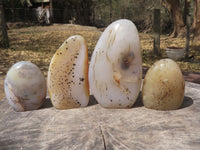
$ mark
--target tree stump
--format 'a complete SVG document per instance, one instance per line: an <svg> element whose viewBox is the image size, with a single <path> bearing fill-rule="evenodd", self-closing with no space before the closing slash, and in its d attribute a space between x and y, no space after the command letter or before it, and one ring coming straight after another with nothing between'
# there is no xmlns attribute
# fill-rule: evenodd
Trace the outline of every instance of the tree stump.
<svg viewBox="0 0 200 150"><path fill-rule="evenodd" d="M192 83L186 82L185 98L182 106L180 109L171 111L158 111L145 108L141 102L141 97L139 97L135 105L130 109L107 109L103 108L98 104L94 104L85 108L62 110L58 110L53 108L48 98L42 109L23 112L15 112L9 105L6 99L0 100L0 150L11 150L26 149L30 150L41 149L45 150L54 149L74 149L91 150L95 149L99 150L104 149L110 150L115 149L152 149L156 150L165 149L199 149L200 145L199 141L200 137L200 85Z"/></svg>

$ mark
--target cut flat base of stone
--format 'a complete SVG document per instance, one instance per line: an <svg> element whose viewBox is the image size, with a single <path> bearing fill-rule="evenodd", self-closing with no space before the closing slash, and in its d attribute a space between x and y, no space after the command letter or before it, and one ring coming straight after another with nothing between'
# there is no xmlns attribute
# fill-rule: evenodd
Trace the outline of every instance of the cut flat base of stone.
<svg viewBox="0 0 200 150"><path fill-rule="evenodd" d="M105 149L109 150L114 149L165 149L199 149L200 145L199 141L200 137L200 85L192 83L186 82L185 98L182 106L180 109L171 111L160 111L148 109L141 105L141 101L140 97L132 109L106 109L91 101L90 106L83 108L64 110L58 110L53 107L52 106L48 98L47 100L42 108L38 110L22 112L15 112L9 105L6 99L0 100L0 150L27 149L31 150L40 149L84 149L88 150L95 149L101 150Z"/></svg>

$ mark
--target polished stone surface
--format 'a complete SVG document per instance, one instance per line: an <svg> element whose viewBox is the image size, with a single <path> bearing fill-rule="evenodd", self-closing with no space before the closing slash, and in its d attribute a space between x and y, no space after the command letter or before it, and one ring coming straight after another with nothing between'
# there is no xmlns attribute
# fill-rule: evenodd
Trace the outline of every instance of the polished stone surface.
<svg viewBox="0 0 200 150"><path fill-rule="evenodd" d="M48 150L51 149L86 149L91 150L95 149L99 150L104 149L108 150L117 149L123 150L124 149L159 149L200 149L200 84L197 84L186 82L186 87L184 101L182 106L180 109L171 111L158 111L145 108L142 104L140 97L132 109L108 109L102 108L99 104L95 104L93 97L91 96L90 107L65 110L58 110L53 107L48 98L43 108L38 110L22 112L15 112L9 105L5 98L0 103L0 150L27 149L31 150L40 149Z"/></svg>

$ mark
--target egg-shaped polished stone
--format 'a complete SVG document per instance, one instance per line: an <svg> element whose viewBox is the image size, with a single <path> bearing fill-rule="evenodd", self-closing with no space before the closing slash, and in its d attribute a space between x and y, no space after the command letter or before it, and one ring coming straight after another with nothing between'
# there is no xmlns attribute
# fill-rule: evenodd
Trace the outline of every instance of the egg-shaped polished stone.
<svg viewBox="0 0 200 150"><path fill-rule="evenodd" d="M181 105L183 101L184 96L185 82L181 71L178 65L173 60L169 59L162 59L162 60L155 62L148 71L144 79L142 91L142 97L144 106L148 108L159 110L173 110L178 109Z"/></svg>
<svg viewBox="0 0 200 150"><path fill-rule="evenodd" d="M102 34L94 50L91 60L89 68L89 81L91 93L94 95L99 104L100 104L104 107L111 108L129 108L133 105L137 98L140 90L141 85L142 73L142 62L141 55L139 38L137 29L135 25L129 20L125 19L121 19L114 22L108 26Z"/></svg>
<svg viewBox="0 0 200 150"><path fill-rule="evenodd" d="M11 67L7 73L4 84L4 88L6 96L7 99L11 107L16 111L22 111L38 109L43 103L46 97L46 83L44 75L36 65L30 62L24 61L22 61L15 64Z"/></svg>
<svg viewBox="0 0 200 150"><path fill-rule="evenodd" d="M85 39L81 36L77 35L73 35L75 36L70 37L65 41L64 42L56 52L51 60L49 68L47 82L48 80L48 89L49 93L53 106L59 109L67 109L87 106L87 105L89 101L89 96L88 73L88 52L87 45Z"/></svg>

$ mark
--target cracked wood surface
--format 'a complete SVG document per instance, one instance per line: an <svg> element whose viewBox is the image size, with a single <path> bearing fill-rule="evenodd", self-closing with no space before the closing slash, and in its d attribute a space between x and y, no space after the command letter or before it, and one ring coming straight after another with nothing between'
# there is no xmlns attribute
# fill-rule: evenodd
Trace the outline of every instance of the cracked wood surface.
<svg viewBox="0 0 200 150"><path fill-rule="evenodd" d="M192 83L186 82L185 98L182 106L180 109L171 111L158 111L145 108L141 103L141 98L139 98L134 107L130 109L106 109L97 104L91 103L91 105L85 108L72 109L66 110L57 110L50 104L48 98L42 109L23 112L14 112L5 98L0 103L0 150L16 150L20 149L31 150L40 149L45 150L54 149L59 150L57 149L100 150L113 150L120 149L118 150L147 149L200 149L200 85Z"/></svg>

